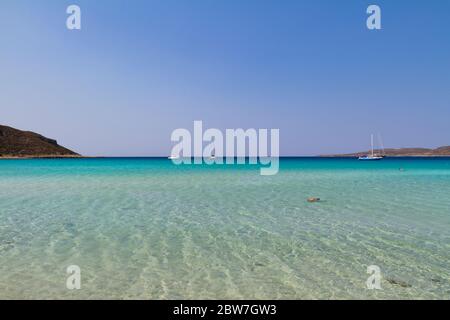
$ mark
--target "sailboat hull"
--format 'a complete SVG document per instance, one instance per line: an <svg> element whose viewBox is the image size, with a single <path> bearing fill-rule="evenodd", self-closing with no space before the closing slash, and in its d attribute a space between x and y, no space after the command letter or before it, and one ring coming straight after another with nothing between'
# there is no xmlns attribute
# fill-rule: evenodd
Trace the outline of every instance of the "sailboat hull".
<svg viewBox="0 0 450 320"><path fill-rule="evenodd" d="M359 157L358 160L363 161L378 161L383 159L383 157L377 157L373 156L375 157Z"/></svg>

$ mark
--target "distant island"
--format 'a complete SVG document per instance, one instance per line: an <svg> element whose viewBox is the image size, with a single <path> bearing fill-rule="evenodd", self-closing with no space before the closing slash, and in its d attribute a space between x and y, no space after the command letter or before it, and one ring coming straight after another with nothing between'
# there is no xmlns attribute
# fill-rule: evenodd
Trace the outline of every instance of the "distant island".
<svg viewBox="0 0 450 320"><path fill-rule="evenodd" d="M19 130L8 126L0 125L0 159L25 158L78 158L83 156L58 144L56 140L45 137L37 133ZM390 148L382 150L374 150L375 154L390 157L450 157L450 146L444 146L435 149L427 148L397 148L399 149ZM321 157L360 157L371 153L371 151L363 151L354 153L340 154L321 155Z"/></svg>
<svg viewBox="0 0 450 320"><path fill-rule="evenodd" d="M393 149L393 148L382 150L374 150L374 153L378 155L383 155L387 157L429 157L450 156L450 146L445 146L434 149L426 148L405 148ZM358 157L366 155L371 153L371 151L366 151L362 152L345 154L323 155L323 157Z"/></svg>
<svg viewBox="0 0 450 320"><path fill-rule="evenodd" d="M0 125L0 158L56 158L77 157L81 157L80 155L62 146L58 145L57 141L33 132L19 130L11 127Z"/></svg>

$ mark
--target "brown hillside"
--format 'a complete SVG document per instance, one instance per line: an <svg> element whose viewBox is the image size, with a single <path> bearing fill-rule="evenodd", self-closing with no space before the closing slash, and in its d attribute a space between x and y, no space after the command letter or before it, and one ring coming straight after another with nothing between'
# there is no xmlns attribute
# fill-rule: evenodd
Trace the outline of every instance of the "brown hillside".
<svg viewBox="0 0 450 320"><path fill-rule="evenodd" d="M36 133L27 131L23 131L6 126L0 125L0 157L68 157L72 156L75 157L80 155L59 145L56 140L50 139Z"/></svg>

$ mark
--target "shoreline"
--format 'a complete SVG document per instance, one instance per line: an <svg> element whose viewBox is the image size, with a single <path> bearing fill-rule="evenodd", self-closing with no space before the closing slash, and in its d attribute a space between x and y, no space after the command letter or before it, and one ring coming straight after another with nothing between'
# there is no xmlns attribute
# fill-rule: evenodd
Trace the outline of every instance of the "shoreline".
<svg viewBox="0 0 450 320"><path fill-rule="evenodd" d="M390 155L383 157L386 158L433 158L446 157L450 157L450 153L449 155ZM328 156L326 155L318 156L318 157L323 158L357 158L360 156L350 155L352 156L342 155L332 155Z"/></svg>
<svg viewBox="0 0 450 320"><path fill-rule="evenodd" d="M65 155L67 156L61 155L56 156L48 155L44 155L40 156L0 156L0 160L18 160L37 159L73 159L92 158L97 158L95 157L91 157L72 155Z"/></svg>
<svg viewBox="0 0 450 320"><path fill-rule="evenodd" d="M43 156L0 156L0 160L20 160L43 159L97 159L120 158L156 158L168 158L164 156L75 156L71 155L63 156L41 155ZM358 156L334 155L314 155L312 156L280 156L279 159L300 158L306 158L329 159L358 159ZM394 158L392 159L405 158L450 158L450 154L448 155L393 155L385 156L385 159Z"/></svg>

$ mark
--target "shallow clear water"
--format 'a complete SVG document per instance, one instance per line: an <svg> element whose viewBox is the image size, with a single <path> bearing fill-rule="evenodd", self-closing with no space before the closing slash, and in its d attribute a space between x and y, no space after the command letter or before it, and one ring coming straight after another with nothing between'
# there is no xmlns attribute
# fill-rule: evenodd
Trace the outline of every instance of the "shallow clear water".
<svg viewBox="0 0 450 320"><path fill-rule="evenodd" d="M55 160L0 160L0 299L51 299L99 298L176 299L332 299L450 298L450 159L388 159L378 162L361 162L351 159L282 159L280 173L274 176L260 176L257 166L176 166L166 159L77 159ZM82 289L71 291L66 288L66 267L77 264L81 268ZM379 266L382 273L381 290L366 289L367 268L370 264ZM321 197L320 203L307 203L309 196Z"/></svg>

